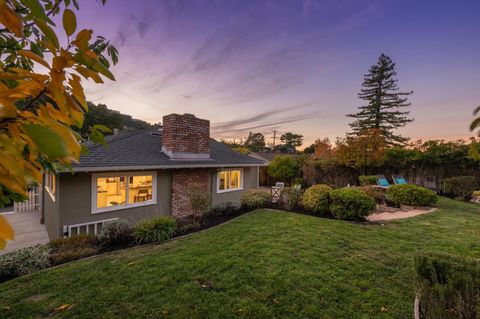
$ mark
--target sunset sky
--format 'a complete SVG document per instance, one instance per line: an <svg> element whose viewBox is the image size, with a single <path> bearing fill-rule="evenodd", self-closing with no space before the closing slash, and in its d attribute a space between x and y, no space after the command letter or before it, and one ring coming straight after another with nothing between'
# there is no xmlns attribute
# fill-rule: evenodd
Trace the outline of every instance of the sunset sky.
<svg viewBox="0 0 480 319"><path fill-rule="evenodd" d="M411 113L416 120L401 131L413 139L446 139L465 138L472 135L468 130L472 109L480 103L480 1L411 1L385 0L367 1L311 0L281 1L240 0L182 1L110 0L105 7L96 1L80 1L79 26L93 28L96 33L109 38L120 52L120 63L112 69L118 81L99 85L86 85L89 100L153 123L158 122L168 113L190 113L212 120L212 136L228 138L245 136L250 131L261 132L270 137L274 129L280 132L293 131L304 135L306 145L318 137L344 136L349 128L345 114L354 112L361 103L357 96L364 75L382 52L389 55L397 65L400 90L413 91Z"/></svg>

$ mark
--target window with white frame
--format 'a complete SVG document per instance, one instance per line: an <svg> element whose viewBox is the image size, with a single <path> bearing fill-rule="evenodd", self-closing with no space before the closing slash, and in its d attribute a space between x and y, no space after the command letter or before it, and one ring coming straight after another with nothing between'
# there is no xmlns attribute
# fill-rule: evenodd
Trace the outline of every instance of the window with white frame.
<svg viewBox="0 0 480 319"><path fill-rule="evenodd" d="M54 174L50 173L46 173L45 176L45 188L52 198L54 200L55 200L56 192L56 177Z"/></svg>
<svg viewBox="0 0 480 319"><path fill-rule="evenodd" d="M219 193L239 190L243 189L243 169L225 169L217 172L217 193Z"/></svg>
<svg viewBox="0 0 480 319"><path fill-rule="evenodd" d="M134 172L136 173L96 174L92 174L92 212L95 213L138 206L142 206L156 203L156 172Z"/></svg>

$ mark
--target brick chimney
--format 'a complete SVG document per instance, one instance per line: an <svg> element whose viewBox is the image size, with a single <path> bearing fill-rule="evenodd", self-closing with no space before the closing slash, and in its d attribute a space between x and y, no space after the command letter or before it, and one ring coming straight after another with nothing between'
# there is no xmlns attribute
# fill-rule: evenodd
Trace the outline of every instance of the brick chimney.
<svg viewBox="0 0 480 319"><path fill-rule="evenodd" d="M210 159L210 150L209 146L210 134L210 122L207 120L198 118L191 114L177 114L173 113L163 117L163 126L162 151L172 159L189 160Z"/></svg>

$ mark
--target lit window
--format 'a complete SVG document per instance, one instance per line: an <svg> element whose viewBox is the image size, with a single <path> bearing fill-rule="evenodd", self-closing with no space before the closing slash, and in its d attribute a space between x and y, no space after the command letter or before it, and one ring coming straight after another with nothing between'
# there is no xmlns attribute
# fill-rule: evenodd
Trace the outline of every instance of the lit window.
<svg viewBox="0 0 480 319"><path fill-rule="evenodd" d="M217 192L225 192L239 190L243 189L243 170L239 169L231 169L227 170L223 170L218 172L217 177Z"/></svg>
<svg viewBox="0 0 480 319"><path fill-rule="evenodd" d="M125 177L101 177L97 179L97 208L102 208L121 205L126 205L125 197L126 199L126 194Z"/></svg>
<svg viewBox="0 0 480 319"><path fill-rule="evenodd" d="M129 189L129 197L128 204L147 201L152 199L152 182L153 176L149 175L145 176L129 176L129 183L128 187Z"/></svg>
<svg viewBox="0 0 480 319"><path fill-rule="evenodd" d="M46 173L45 176L45 187L48 192L52 198L54 200L55 200L56 188L56 177L54 174L50 173Z"/></svg>
<svg viewBox="0 0 480 319"><path fill-rule="evenodd" d="M119 209L127 207L138 206L155 203L155 182L156 173L144 174L125 173L125 174L113 176L107 176L104 174L93 175L93 179L95 188L94 197L92 208L93 212L99 212Z"/></svg>

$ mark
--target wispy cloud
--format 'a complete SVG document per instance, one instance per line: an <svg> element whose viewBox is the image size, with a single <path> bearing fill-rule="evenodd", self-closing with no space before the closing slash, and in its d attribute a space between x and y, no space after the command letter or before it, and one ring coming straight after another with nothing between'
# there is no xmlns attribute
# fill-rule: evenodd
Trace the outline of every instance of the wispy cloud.
<svg viewBox="0 0 480 319"><path fill-rule="evenodd" d="M313 118L321 114L324 111L316 109L311 111L311 106L316 106L311 102L260 112L240 119L214 123L212 125L212 135L219 137L234 137L243 136L254 130L263 133L269 133L274 129L293 123Z"/></svg>

